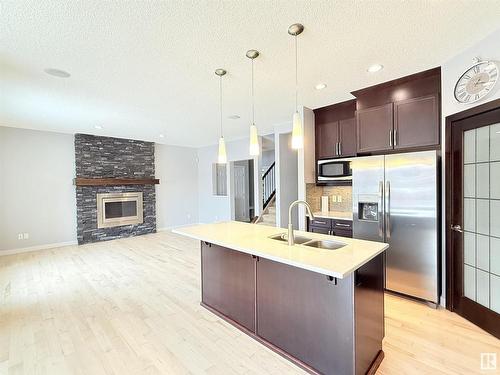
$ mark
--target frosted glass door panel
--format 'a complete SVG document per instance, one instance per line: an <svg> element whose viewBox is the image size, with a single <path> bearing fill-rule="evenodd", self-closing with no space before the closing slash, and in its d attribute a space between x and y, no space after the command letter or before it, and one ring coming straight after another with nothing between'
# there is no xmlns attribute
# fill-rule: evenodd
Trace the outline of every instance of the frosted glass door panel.
<svg viewBox="0 0 500 375"><path fill-rule="evenodd" d="M464 249L463 267L464 283L463 288L464 296L500 314L500 123L463 132L463 143L463 221L464 235L463 239Z"/></svg>

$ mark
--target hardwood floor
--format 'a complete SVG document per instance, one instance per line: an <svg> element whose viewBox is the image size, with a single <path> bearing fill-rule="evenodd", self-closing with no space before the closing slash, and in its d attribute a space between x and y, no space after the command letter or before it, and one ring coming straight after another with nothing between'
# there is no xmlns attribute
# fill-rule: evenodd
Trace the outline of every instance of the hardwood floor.
<svg viewBox="0 0 500 375"><path fill-rule="evenodd" d="M156 234L82 246L74 246L0 257L0 374L216 374L300 374L304 372L209 312L200 306L200 271L198 242L166 232ZM384 341L385 357L378 374L467 374L480 373L480 352L500 352L500 341L456 315L444 310L434 310L424 305L387 295L386 302L386 337Z"/></svg>

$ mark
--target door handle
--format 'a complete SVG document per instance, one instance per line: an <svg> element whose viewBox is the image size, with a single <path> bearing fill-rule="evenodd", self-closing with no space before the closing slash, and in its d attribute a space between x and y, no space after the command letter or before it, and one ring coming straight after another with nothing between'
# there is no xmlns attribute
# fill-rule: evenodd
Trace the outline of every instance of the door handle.
<svg viewBox="0 0 500 375"><path fill-rule="evenodd" d="M451 225L451 229L454 231L461 233L463 233L463 231L460 225L456 224L458 225Z"/></svg>
<svg viewBox="0 0 500 375"><path fill-rule="evenodd" d="M394 129L394 140L393 142L394 146L397 146L397 139L398 141L397 136L397 129Z"/></svg>
<svg viewBox="0 0 500 375"><path fill-rule="evenodd" d="M389 146L392 147L393 147L393 132L392 128L389 132Z"/></svg>
<svg viewBox="0 0 500 375"><path fill-rule="evenodd" d="M382 208L384 192L383 193L384 187L383 181L379 181L379 196L378 209L379 229L379 237L384 241L383 224L384 221Z"/></svg>
<svg viewBox="0 0 500 375"><path fill-rule="evenodd" d="M386 181L386 192L385 190L386 195L386 199L385 203L386 207L385 206L386 218L386 238L389 239L391 238L391 231L390 202L391 197L390 186L390 181Z"/></svg>
<svg viewBox="0 0 500 375"><path fill-rule="evenodd" d="M350 225L348 224L336 223L335 226L346 227L350 227Z"/></svg>
<svg viewBox="0 0 500 375"><path fill-rule="evenodd" d="M339 156L343 154L342 153L341 142L338 142L338 154Z"/></svg>

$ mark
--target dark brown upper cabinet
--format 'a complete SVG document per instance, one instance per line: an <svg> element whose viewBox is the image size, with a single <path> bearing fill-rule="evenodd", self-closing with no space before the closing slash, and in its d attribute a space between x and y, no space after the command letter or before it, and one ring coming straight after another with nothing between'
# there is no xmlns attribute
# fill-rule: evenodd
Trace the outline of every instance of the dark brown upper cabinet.
<svg viewBox="0 0 500 375"><path fill-rule="evenodd" d="M422 97L399 101L394 103L394 148L398 149L414 147L438 145L440 132L439 129L439 105L437 95L430 95Z"/></svg>
<svg viewBox="0 0 500 375"><path fill-rule="evenodd" d="M349 101L318 109L314 111L315 115L315 132L316 154L316 159L322 159L344 157L356 155L356 132L355 113L356 103L354 99Z"/></svg>
<svg viewBox="0 0 500 375"><path fill-rule="evenodd" d="M390 150L393 148L393 103L383 105L371 108L363 109L357 111L358 153Z"/></svg>
<svg viewBox="0 0 500 375"><path fill-rule="evenodd" d="M433 69L353 92L352 93L356 98L356 116L358 136L358 153L381 153L395 150L426 149L440 147L440 105L441 77L440 68Z"/></svg>

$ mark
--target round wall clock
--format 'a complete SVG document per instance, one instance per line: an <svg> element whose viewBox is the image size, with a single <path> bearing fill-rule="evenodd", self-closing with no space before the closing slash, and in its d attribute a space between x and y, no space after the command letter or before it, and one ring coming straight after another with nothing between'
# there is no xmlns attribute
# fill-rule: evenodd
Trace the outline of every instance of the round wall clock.
<svg viewBox="0 0 500 375"><path fill-rule="evenodd" d="M476 63L464 72L460 77L455 85L454 94L456 100L461 103L473 103L483 98L491 92L498 80L499 74L499 69L496 63L492 61L476 61Z"/></svg>

